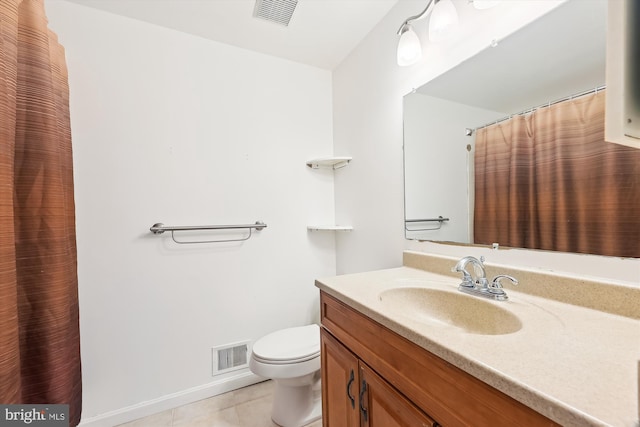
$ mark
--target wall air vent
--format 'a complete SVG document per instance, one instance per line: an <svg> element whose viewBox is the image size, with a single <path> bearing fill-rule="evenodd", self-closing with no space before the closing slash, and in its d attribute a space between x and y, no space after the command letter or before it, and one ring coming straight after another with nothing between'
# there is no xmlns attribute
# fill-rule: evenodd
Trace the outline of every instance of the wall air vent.
<svg viewBox="0 0 640 427"><path fill-rule="evenodd" d="M213 376L222 374L231 371L248 367L248 359L250 352L249 342L244 342L242 343L236 343L212 348L212 374Z"/></svg>
<svg viewBox="0 0 640 427"><path fill-rule="evenodd" d="M256 3L254 11L254 16L258 18L273 22L284 26L288 26L292 15L297 5L298 0L256 0Z"/></svg>

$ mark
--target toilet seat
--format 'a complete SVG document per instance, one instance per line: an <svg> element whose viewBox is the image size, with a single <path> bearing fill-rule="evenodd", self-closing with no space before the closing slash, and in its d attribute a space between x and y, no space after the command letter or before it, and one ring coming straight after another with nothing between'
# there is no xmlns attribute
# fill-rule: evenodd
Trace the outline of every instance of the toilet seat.
<svg viewBox="0 0 640 427"><path fill-rule="evenodd" d="M314 359L320 355L320 334L318 325L313 324L307 326L290 328L277 331L263 337L254 343L252 350L252 357L257 361L267 364L276 364L274 365L300 363Z"/></svg>
<svg viewBox="0 0 640 427"><path fill-rule="evenodd" d="M306 362L307 361L320 357L320 352L317 353L304 358L296 359L273 360L269 359L262 358L254 354L253 359L257 361L265 364L280 365L286 365Z"/></svg>

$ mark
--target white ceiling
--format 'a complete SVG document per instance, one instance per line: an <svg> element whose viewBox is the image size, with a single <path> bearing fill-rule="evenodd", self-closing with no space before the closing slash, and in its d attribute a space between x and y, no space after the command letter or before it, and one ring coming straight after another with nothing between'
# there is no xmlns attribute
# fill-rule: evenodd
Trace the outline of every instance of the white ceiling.
<svg viewBox="0 0 640 427"><path fill-rule="evenodd" d="M67 0L75 3L162 26L243 48L330 70L334 69L360 42L399 0L299 0L288 27L253 17L255 0Z"/></svg>

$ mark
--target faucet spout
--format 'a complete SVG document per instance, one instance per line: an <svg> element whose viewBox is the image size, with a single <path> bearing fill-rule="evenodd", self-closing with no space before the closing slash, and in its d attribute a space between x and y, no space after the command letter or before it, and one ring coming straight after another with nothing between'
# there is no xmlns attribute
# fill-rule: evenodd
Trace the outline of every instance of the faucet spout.
<svg viewBox="0 0 640 427"><path fill-rule="evenodd" d="M483 263L485 258L481 256L480 260L472 256L466 256L458 261L458 262L452 269L453 272L459 272L463 273L463 282L460 286L474 287L476 283L482 286L487 286L486 272ZM467 269L467 264L471 264L474 268L474 272L477 279L474 281L471 274Z"/></svg>
<svg viewBox="0 0 640 427"><path fill-rule="evenodd" d="M519 284L517 280L510 276L502 274L495 277L491 284L488 282L484 265L484 257L477 258L470 256L466 256L458 261L456 265L450 270L453 272L461 272L463 275L462 281L457 289L468 294L480 296L500 301L505 301L509 298L502 288L501 279L509 279L515 285ZM475 281L467 268L470 263L473 267L475 275Z"/></svg>

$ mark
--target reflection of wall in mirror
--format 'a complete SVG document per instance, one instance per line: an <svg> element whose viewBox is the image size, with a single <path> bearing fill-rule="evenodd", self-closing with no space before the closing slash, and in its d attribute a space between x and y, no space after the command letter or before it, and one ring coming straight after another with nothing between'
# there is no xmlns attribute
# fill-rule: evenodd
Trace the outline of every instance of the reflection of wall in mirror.
<svg viewBox="0 0 640 427"><path fill-rule="evenodd" d="M640 149L640 93L638 95L640 67L637 41L639 29L638 14L640 0L622 0L607 2L606 74L606 83L607 91L605 113L605 137L606 141L633 147Z"/></svg>
<svg viewBox="0 0 640 427"><path fill-rule="evenodd" d="M467 145L472 144L475 136L470 137L465 135L465 128L473 128L502 117L506 113L487 110L429 96L415 93L404 96L405 184L405 216L406 220L443 217L450 218L437 230L415 231L419 228L438 228L438 222L407 224L406 238L420 240L452 241L468 243L472 243L473 193L473 168L473 155L467 151Z"/></svg>
<svg viewBox="0 0 640 427"><path fill-rule="evenodd" d="M637 41L640 40L640 1L635 0L627 2L625 34L625 49L624 92L625 96L624 117L624 131L625 135L636 138L640 138L640 43Z"/></svg>

